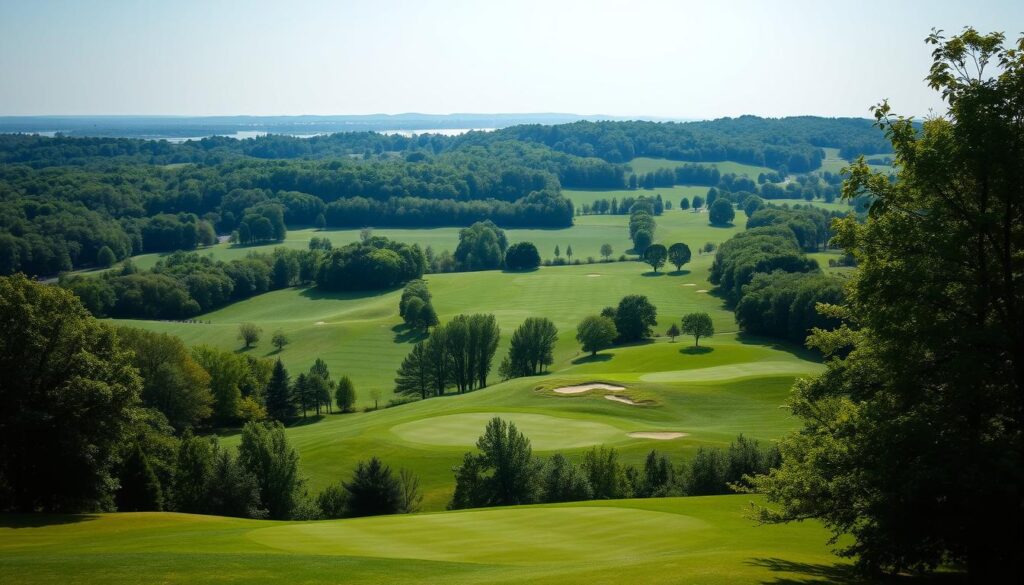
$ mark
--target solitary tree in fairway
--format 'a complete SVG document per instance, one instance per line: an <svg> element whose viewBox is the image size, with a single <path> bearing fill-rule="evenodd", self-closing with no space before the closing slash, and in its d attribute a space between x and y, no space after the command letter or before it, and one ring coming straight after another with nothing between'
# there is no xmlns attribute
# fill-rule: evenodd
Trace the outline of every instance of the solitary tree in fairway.
<svg viewBox="0 0 1024 585"><path fill-rule="evenodd" d="M242 323L239 327L238 339L242 340L245 348L249 349L259 341L262 331L262 329L251 323Z"/></svg>
<svg viewBox="0 0 1024 585"><path fill-rule="evenodd" d="M608 260L613 253L613 249L611 245L607 243L602 244L600 249L600 253L605 260Z"/></svg>
<svg viewBox="0 0 1024 585"><path fill-rule="evenodd" d="M684 243L678 243L678 242L671 245L668 249L668 261L675 266L677 271L680 271L683 265L687 264L691 259L691 249Z"/></svg>
<svg viewBox="0 0 1024 585"><path fill-rule="evenodd" d="M709 337L714 335L714 327L711 317L706 313L691 313L682 317L682 333L693 336L695 340L695 347L699 347L699 341L700 337Z"/></svg>
<svg viewBox="0 0 1024 585"><path fill-rule="evenodd" d="M672 323L666 333L670 338L673 343L676 337L680 334L680 330L676 323Z"/></svg>
<svg viewBox="0 0 1024 585"><path fill-rule="evenodd" d="M566 253L567 259L571 262L573 254L572 246L568 245L566 249Z"/></svg>
<svg viewBox="0 0 1024 585"><path fill-rule="evenodd" d="M613 320L607 317L596 315L586 317L578 326L576 338L581 345L583 351L591 352L592 356L596 356L597 352L611 346L617 334Z"/></svg>
<svg viewBox="0 0 1024 585"><path fill-rule="evenodd" d="M509 270L531 270L537 268L540 264L541 260L536 247L533 243L527 242L518 242L510 246L506 252L505 257L505 267Z"/></svg>
<svg viewBox="0 0 1024 585"><path fill-rule="evenodd" d="M274 345L278 352L282 351L284 346L288 344L289 340L282 330L278 330L273 333L272 339L272 345Z"/></svg>
<svg viewBox="0 0 1024 585"><path fill-rule="evenodd" d="M711 204L709 210L709 224L716 226L725 226L731 224L735 216L735 211L731 202L721 199Z"/></svg>
<svg viewBox="0 0 1024 585"><path fill-rule="evenodd" d="M667 251L664 245L658 244L653 244L646 249L643 256L645 262L651 266L656 274L658 270L662 265L663 266L667 257Z"/></svg>
<svg viewBox="0 0 1024 585"><path fill-rule="evenodd" d="M657 323L657 310L644 295L628 295L621 300L618 306L614 311L614 320L618 334L617 342L634 342L651 336L651 327Z"/></svg>

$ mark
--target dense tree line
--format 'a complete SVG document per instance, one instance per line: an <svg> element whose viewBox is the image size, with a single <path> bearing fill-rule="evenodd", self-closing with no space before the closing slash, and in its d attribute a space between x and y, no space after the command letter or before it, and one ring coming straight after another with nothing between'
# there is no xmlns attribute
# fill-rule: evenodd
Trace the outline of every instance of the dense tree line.
<svg viewBox="0 0 1024 585"><path fill-rule="evenodd" d="M514 423L495 417L488 424L476 444L478 452L466 452L460 466L455 469L456 487L448 508L455 509L607 499L726 494L745 489L751 478L765 474L780 465L779 449L740 436L726 449L700 447L691 460L674 464L664 455L651 450L641 468L623 464L614 448L595 447L584 454L578 465L561 454L556 454L545 460L534 456L529 438L519 431Z"/></svg>
<svg viewBox="0 0 1024 585"><path fill-rule="evenodd" d="M370 237L364 241L352 243L340 248L333 249L324 256L316 269L315 280L318 287L331 291L354 290L369 290L394 287L422 277L426 267L426 258L417 244L410 245L393 241L380 237Z"/></svg>

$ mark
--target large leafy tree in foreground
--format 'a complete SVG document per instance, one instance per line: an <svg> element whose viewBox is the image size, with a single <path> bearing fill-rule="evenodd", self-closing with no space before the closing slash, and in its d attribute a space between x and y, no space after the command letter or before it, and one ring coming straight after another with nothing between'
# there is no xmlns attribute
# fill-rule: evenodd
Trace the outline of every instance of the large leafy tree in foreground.
<svg viewBox="0 0 1024 585"><path fill-rule="evenodd" d="M117 484L113 474L118 447L127 437L127 432L137 413L142 383L131 362L131 355L118 341L112 328L95 320L70 291L31 282L22 275L0 278L0 510L37 511L77 511L111 509Z"/></svg>
<svg viewBox="0 0 1024 585"><path fill-rule="evenodd" d="M871 173L863 161L855 165L843 191L846 199L869 193L875 200L865 224L843 219L838 225L837 243L852 253L860 267L848 284L845 306L825 308L847 322L837 330L815 333L810 342L834 357L822 375L796 384L792 411L803 420L805 428L781 442L784 466L755 482L776 506L760 511L771 520L822 519L835 535L853 535L837 542L866 569L892 571L930 569L944 563L963 564L976 582L1021 582L1020 554L1024 547L1024 400L1024 145L1024 38L1015 50L1005 48L1002 34L983 35L970 28L949 40L934 32L927 41L935 47L928 83L949 103L949 114L917 124L893 115L885 102L875 110L876 118L893 143L899 175L896 183Z"/></svg>

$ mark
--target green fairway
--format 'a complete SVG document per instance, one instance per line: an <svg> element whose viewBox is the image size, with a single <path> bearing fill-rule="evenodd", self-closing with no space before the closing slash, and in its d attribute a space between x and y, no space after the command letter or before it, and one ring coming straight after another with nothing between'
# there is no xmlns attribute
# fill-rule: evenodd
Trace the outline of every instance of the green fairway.
<svg viewBox="0 0 1024 585"><path fill-rule="evenodd" d="M780 526L759 526L742 515L750 496L711 497L608 501L317 522L275 522L163 513L131 513L68 517L0 517L0 573L21 584L234 583L436 583L465 584L502 583L690 583L715 584L797 582L816 577L844 581L849 567L828 551L825 531L814 522Z"/></svg>
<svg viewBox="0 0 1024 585"><path fill-rule="evenodd" d="M697 164L701 166L716 167L722 174L733 173L739 175L744 175L756 180L759 173L773 172L770 168L731 161L726 161L702 163L690 163L660 158L646 157L637 157L626 163L638 174L649 173L661 168L673 169L686 164Z"/></svg>

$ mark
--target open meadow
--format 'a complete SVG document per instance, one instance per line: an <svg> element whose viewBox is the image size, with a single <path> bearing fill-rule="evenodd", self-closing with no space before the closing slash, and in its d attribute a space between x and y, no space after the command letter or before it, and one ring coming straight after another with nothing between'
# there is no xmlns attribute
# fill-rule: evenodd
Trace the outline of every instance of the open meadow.
<svg viewBox="0 0 1024 585"><path fill-rule="evenodd" d="M12 516L0 519L0 573L26 585L63 585L67 583L114 585L139 583L142 572L149 583L330 583L371 584L442 583L457 585L508 583L618 584L625 583L677 584L846 583L850 567L827 550L826 533L815 521L779 526L760 526L742 514L752 497L740 495L646 500L621 500L314 522L277 522L169 513L127 513L45 518Z"/></svg>

